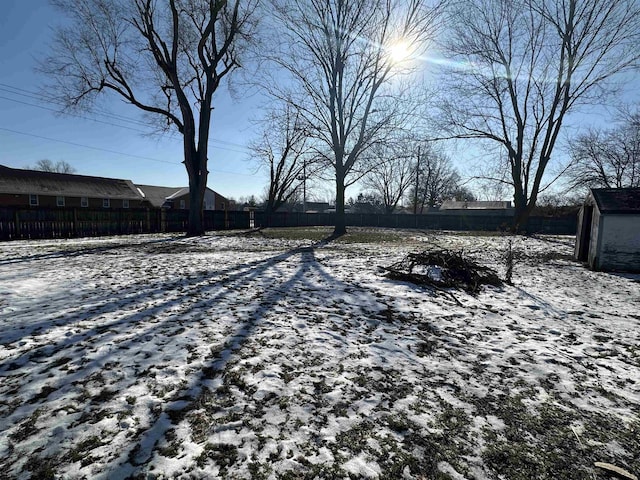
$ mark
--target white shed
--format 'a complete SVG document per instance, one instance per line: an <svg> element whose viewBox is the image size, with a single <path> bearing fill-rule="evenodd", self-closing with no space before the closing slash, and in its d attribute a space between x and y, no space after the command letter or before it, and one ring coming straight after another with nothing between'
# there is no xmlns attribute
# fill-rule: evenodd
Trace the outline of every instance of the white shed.
<svg viewBox="0 0 640 480"><path fill-rule="evenodd" d="M622 188L620 189L591 189L584 204L579 212L578 226L575 249L575 258L588 263L593 270L640 272L640 188Z"/></svg>

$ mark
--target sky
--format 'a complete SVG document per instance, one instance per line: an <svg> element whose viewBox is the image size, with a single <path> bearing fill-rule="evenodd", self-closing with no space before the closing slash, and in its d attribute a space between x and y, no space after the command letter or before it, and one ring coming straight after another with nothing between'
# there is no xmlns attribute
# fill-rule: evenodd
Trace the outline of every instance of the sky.
<svg viewBox="0 0 640 480"><path fill-rule="evenodd" d="M16 168L27 168L42 159L69 162L79 174L128 179L135 183L165 186L187 186L187 172L182 164L183 154L181 137L176 133L169 135L151 135L152 130L144 124L141 112L112 95L106 97L108 111L77 116L59 115L56 105L44 103L37 96L47 79L35 70L38 60L48 53L53 27L62 20L57 11L50 6L48 0L2 0L3 13L0 17L0 165ZM264 100L257 95L241 93L234 98L223 88L215 96L210 141L208 186L226 197L239 198L251 195L262 196L268 181L268 172L258 170L246 145L259 134L259 127L251 120L260 116L260 106ZM473 147L463 146L451 151L454 162L464 179L473 175L473 165L481 162L484 154ZM595 107L565 124L564 136L575 133L575 129L606 121L610 115ZM314 191L318 200L330 200L333 194L331 185ZM631 87L629 99L636 102L640 99L637 88ZM347 198L358 194L358 186L347 190ZM554 151L556 157L567 154L560 149ZM637 74L632 84L640 85Z"/></svg>
<svg viewBox="0 0 640 480"><path fill-rule="evenodd" d="M150 135L151 130L141 122L144 118L137 109L112 96L108 106L111 116L102 111L98 114L86 114L81 117L57 114L57 105L45 104L36 97L46 80L35 68L40 58L47 54L53 26L59 21L56 10L50 6L48 0L2 0L2 14L0 18L0 165L16 168L27 168L42 159L69 162L78 174L128 179L135 183L165 186L187 186L188 178L183 163L182 141L179 135ZM227 91L221 91L214 105L209 158L209 177L208 186L224 196L236 198L252 195L261 196L267 183L267 172L258 171L251 161L246 145L258 133L251 119L258 116L260 99L253 96L232 100Z"/></svg>

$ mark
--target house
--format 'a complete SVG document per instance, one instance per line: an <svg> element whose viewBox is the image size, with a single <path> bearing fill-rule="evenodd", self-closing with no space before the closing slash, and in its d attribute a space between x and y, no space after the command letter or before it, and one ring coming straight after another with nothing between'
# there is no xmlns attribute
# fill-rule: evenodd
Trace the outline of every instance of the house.
<svg viewBox="0 0 640 480"><path fill-rule="evenodd" d="M467 201L445 200L440 207L440 210L497 210L512 209L511 202L509 201Z"/></svg>
<svg viewBox="0 0 640 480"><path fill-rule="evenodd" d="M0 165L0 206L37 207L116 208L134 208L148 205L144 197L131 181L127 180L30 170L16 169Z"/></svg>
<svg viewBox="0 0 640 480"><path fill-rule="evenodd" d="M575 258L588 263L589 267L595 270L616 271L635 271L640 272L640 188L623 188L619 189L591 189L579 213L575 250Z"/></svg>
<svg viewBox="0 0 640 480"><path fill-rule="evenodd" d="M141 191L145 198L153 207L160 208L183 209L189 209L189 187L167 187L144 185L135 185ZM204 205L203 206L204 210L227 210L229 206L228 200L211 189L207 187L205 191Z"/></svg>
<svg viewBox="0 0 640 480"><path fill-rule="evenodd" d="M448 214L482 215L513 216L514 210L510 201L465 201L447 200L443 202L438 211L439 213Z"/></svg>
<svg viewBox="0 0 640 480"><path fill-rule="evenodd" d="M120 208L134 208L147 207L185 209L189 209L189 187L164 187L134 184L128 180L30 170L16 169L0 165L0 206L35 207ZM207 187L205 193L204 210L227 210L228 200Z"/></svg>

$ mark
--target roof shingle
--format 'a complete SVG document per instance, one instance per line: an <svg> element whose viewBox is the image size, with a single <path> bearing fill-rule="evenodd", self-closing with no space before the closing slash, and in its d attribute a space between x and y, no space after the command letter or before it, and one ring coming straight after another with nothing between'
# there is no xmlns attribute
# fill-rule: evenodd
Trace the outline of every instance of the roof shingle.
<svg viewBox="0 0 640 480"><path fill-rule="evenodd" d="M604 188L600 189L590 189L599 211L602 213L640 213L640 188L631 188L609 189Z"/></svg>
<svg viewBox="0 0 640 480"><path fill-rule="evenodd" d="M31 194L56 196L101 198L143 200L142 196L132 182L128 180L87 176L81 175L16 169L0 165L0 193L19 194Z"/></svg>

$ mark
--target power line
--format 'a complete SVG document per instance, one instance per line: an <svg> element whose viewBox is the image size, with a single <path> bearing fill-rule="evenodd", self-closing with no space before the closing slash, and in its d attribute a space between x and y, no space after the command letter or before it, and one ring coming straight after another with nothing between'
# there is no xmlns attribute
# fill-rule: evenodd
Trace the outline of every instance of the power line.
<svg viewBox="0 0 640 480"><path fill-rule="evenodd" d="M15 95L17 95L29 98L43 102L64 107L63 104L45 96L32 91L2 83L0 83L0 90ZM146 123L136 119L100 110L94 110L94 113L106 117L110 117L116 120L139 125L142 126L147 126ZM57 113L61 113L60 110L54 109L53 111ZM73 113L63 112L67 115L74 115Z"/></svg>
<svg viewBox="0 0 640 480"><path fill-rule="evenodd" d="M74 113L67 113L67 115L73 116L82 119L117 127L146 134L150 133L144 130L138 129L128 126L121 125L97 119ZM56 109L19 100L3 96L0 96L0 99L2 99L29 106L42 109L56 113L60 113ZM210 144L209 146L216 149L245 154L248 152ZM213 142L217 140L211 139L210 142ZM219 141L225 143L231 143L229 142ZM0 90L3 90L1 86Z"/></svg>
<svg viewBox="0 0 640 480"><path fill-rule="evenodd" d="M149 133L143 130L117 124L101 120L96 119L79 114L71 113L66 114L82 119L84 119L112 126L123 128L134 131L142 133ZM19 100L3 96L0 95L0 99L2 99L29 106L49 111L56 113L60 113L56 109Z"/></svg>
<svg viewBox="0 0 640 480"><path fill-rule="evenodd" d="M88 145L52 138L30 133L9 129L0 126L0 130L6 131L12 133L46 140L71 145L78 147L86 148L130 157L153 161L177 165L178 163L159 159L116 151Z"/></svg>
<svg viewBox="0 0 640 480"><path fill-rule="evenodd" d="M47 98L42 95L32 91L0 82L0 90L14 95L18 95L56 105L63 106L62 104ZM209 143L212 148L238 153L246 153L250 150L244 145L214 138L210 138ZM116 124L75 113L65 112L64 114L87 120L136 131L148 135L148 131L133 128L126 126ZM102 111L97 111L96 114L100 116L111 117L118 121L122 121L148 127L147 123L129 117ZM10 101L50 111L56 113L61 113L59 110L6 97L0 95L0 98ZM216 145L214 143L236 147L243 150L227 148Z"/></svg>
<svg viewBox="0 0 640 480"><path fill-rule="evenodd" d="M9 129L4 127L0 127L0 130L12 133L41 139L54 142L67 144L73 146L95 150L135 158L174 165L179 165L183 162L174 162L138 155L102 148L79 143L62 140L30 133ZM252 177L254 177L258 174L251 174L227 171L216 169L210 169L210 171L234 175Z"/></svg>

